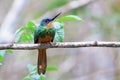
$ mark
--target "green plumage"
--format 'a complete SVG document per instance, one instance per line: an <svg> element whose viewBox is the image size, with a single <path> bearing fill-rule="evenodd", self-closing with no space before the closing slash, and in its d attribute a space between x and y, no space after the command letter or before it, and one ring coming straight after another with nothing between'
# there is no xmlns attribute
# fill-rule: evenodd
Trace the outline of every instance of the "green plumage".
<svg viewBox="0 0 120 80"><path fill-rule="evenodd" d="M55 29L52 21L59 15L60 15L60 13L58 14L52 18L46 18L42 19L42 22L41 20L40 24L36 29L34 33L34 43L48 43L53 42L53 40L55 35L56 29ZM39 76L42 72L42 74L45 74L47 65L47 61L46 48L41 48L43 49L38 49L38 62L37 67Z"/></svg>
<svg viewBox="0 0 120 80"><path fill-rule="evenodd" d="M49 42L53 42L53 41L55 34L55 28L54 27L52 28L47 28L42 26L38 26L35 31L34 34L34 43L42 43L46 42L44 43ZM47 65L47 59L46 52L46 48L42 49L38 49L38 63L37 67L38 71L38 74L42 74L40 73L45 74ZM50 37L45 37L48 36Z"/></svg>
<svg viewBox="0 0 120 80"><path fill-rule="evenodd" d="M38 26L35 31L34 34L34 43L38 43L38 38L43 38L47 35L49 35L53 38L54 38L56 29L54 27L52 28L47 28L40 26Z"/></svg>

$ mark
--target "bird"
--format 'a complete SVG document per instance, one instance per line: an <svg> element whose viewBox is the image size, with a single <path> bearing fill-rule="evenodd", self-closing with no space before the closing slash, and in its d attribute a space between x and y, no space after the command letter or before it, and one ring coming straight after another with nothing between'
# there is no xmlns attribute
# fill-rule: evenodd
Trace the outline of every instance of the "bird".
<svg viewBox="0 0 120 80"><path fill-rule="evenodd" d="M55 22L53 22L61 13L62 12L59 13L53 17L51 18L43 18L40 23L38 27L35 29L34 34L34 42L35 44L44 43L49 43L53 42L55 35L56 30L53 23ZM41 48L39 49L38 50L38 56L37 67L37 71L39 75L41 74L45 74L47 66L47 61L46 48Z"/></svg>

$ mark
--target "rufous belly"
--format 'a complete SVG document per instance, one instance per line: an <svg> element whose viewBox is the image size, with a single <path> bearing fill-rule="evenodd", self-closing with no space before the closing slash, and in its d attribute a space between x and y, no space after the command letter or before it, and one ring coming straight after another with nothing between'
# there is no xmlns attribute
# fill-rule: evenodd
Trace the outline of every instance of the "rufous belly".
<svg viewBox="0 0 120 80"><path fill-rule="evenodd" d="M39 38L38 41L40 43L48 43L52 41L54 39L49 35L47 35L43 38Z"/></svg>

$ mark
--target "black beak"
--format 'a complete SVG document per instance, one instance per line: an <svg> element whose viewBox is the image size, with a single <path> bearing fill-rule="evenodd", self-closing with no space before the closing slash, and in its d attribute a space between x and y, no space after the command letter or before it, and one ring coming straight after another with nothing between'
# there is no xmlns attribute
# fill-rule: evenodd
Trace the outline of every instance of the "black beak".
<svg viewBox="0 0 120 80"><path fill-rule="evenodd" d="M50 20L52 21L56 18L61 14L61 12L59 13Z"/></svg>

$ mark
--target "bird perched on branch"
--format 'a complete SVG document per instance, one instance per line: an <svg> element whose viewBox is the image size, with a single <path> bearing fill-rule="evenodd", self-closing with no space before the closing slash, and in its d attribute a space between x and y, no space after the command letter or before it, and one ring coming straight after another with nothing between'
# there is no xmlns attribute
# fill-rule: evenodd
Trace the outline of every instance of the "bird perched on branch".
<svg viewBox="0 0 120 80"><path fill-rule="evenodd" d="M40 24L36 29L34 33L34 43L48 43L53 42L55 34L55 30L53 22L55 18L59 16L61 13L60 13L56 15L52 18L45 18L41 20ZM47 65L47 59L46 52L46 48L40 48L42 49L38 49L38 60L37 64L38 74L45 74Z"/></svg>

